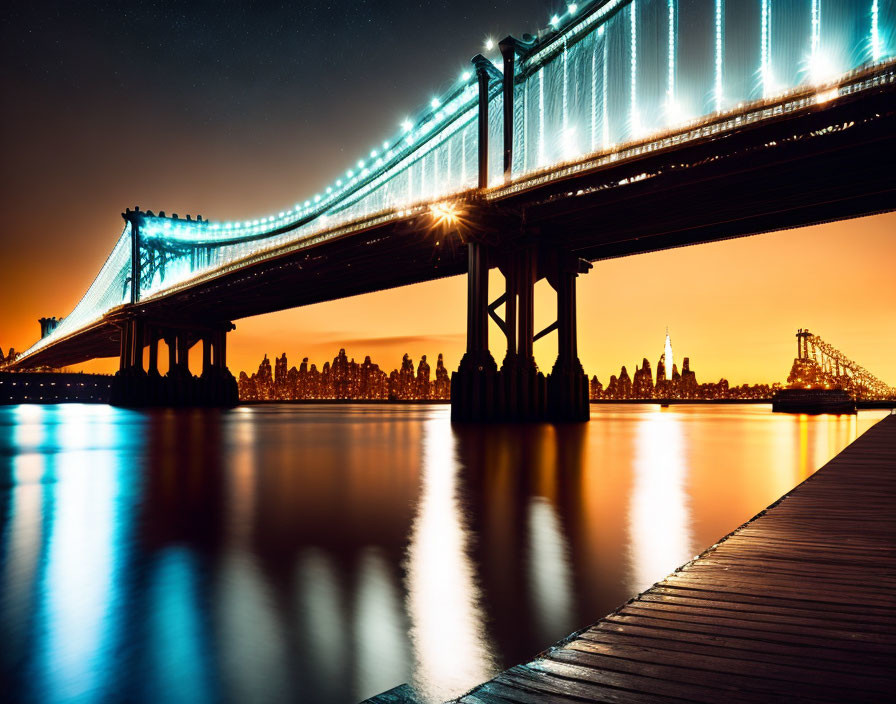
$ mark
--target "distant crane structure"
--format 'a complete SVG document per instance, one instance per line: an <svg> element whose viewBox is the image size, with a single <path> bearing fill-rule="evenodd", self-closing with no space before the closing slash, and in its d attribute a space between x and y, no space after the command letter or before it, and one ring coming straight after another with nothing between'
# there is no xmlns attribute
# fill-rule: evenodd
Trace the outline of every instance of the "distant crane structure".
<svg viewBox="0 0 896 704"><path fill-rule="evenodd" d="M896 389L889 386L827 342L807 329L799 329L796 335L798 354L787 380L789 385L794 388L816 388L843 389L856 399L871 400L896 398Z"/></svg>

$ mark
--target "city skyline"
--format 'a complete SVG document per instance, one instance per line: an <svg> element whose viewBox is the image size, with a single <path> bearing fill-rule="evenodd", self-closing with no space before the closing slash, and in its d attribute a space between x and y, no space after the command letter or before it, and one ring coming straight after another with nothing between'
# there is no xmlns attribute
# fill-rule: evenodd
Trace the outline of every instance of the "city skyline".
<svg viewBox="0 0 896 704"><path fill-rule="evenodd" d="M400 365L389 373L381 369L368 354L360 364L347 356L342 348L332 362L326 361L320 369L305 356L299 367L289 365L286 352L275 358L273 368L266 354L256 372L249 375L243 370L237 375L240 401L278 401L323 399L381 401L431 400L446 401L450 400L450 374L444 363L442 354L438 355L434 368L429 365L425 354L417 364L405 353Z"/></svg>
<svg viewBox="0 0 896 704"><path fill-rule="evenodd" d="M274 356L274 366L266 352L256 372L238 371L240 399L244 401L336 399L359 400L448 400L450 396L450 375L442 353L438 353L433 378L425 353L416 365L413 357L405 352L400 363L388 374L367 354L360 365L343 347L332 361L327 360L320 367L306 355L299 366L290 367L286 351ZM645 355L629 374L627 364L622 364L618 373L601 374L586 370L589 381L589 399L594 400L627 400L650 399L705 400L724 399L769 400L778 389L803 382L852 388L848 377L837 377L841 368L824 359L817 365L811 361L815 356L802 348L786 376L751 384L731 384L726 376L699 380L687 354L675 355L668 327L657 365L655 379L650 359ZM839 355L838 351L817 338L812 338L830 354ZM803 346L810 333L800 328L797 338ZM842 356L847 364L856 364Z"/></svg>

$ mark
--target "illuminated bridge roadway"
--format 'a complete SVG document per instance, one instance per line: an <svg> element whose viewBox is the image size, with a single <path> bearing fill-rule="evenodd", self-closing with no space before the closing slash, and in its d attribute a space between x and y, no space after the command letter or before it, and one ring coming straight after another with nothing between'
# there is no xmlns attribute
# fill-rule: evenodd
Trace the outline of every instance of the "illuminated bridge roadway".
<svg viewBox="0 0 896 704"><path fill-rule="evenodd" d="M888 211L896 208L896 61L896 0L598 0L571 5L536 36L509 37L477 57L450 88L315 195L268 217L228 223L137 209L124 212L125 228L93 284L67 318L44 324L45 335L14 362L18 368L71 365L95 357L120 356L114 399L123 404L236 402L236 385L226 366L226 334L240 318L467 272L468 282L467 350L452 380L453 418L461 420L524 419L588 419L587 383L576 353L575 278L602 259ZM533 330L534 283L543 277L557 290L557 322L544 331ZM558 360L547 377L537 370L532 354L534 341L553 331L558 335ZM487 333L489 315L507 337L499 366L490 352ZM506 291L496 302L487 300L487 272L497 266L506 278ZM191 375L187 351L199 341L204 346L201 376ZM166 341L170 371L164 378L158 374L159 341Z"/></svg>

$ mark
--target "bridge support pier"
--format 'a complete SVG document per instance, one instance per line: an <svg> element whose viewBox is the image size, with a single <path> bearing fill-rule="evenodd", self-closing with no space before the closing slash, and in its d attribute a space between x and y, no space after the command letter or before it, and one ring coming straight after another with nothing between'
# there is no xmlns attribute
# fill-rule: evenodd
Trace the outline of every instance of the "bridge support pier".
<svg viewBox="0 0 896 704"><path fill-rule="evenodd" d="M471 242L467 244L468 252L467 331L467 349L461 360L458 371L453 374L451 381L451 416L453 421L485 421L494 420L495 399L495 385L497 366L488 348L487 311L488 305L488 252L481 242Z"/></svg>
<svg viewBox="0 0 896 704"><path fill-rule="evenodd" d="M226 333L235 327L230 322L210 325L180 324L147 320L139 316L134 316L121 321L121 343L120 368L112 382L111 404L128 407L163 406L233 406L239 401L236 380L226 367ZM203 344L203 367L200 377L192 376L189 366L189 350L200 339ZM158 340L164 340L168 347L168 373L163 377L158 370ZM144 348L149 345L148 371L143 368Z"/></svg>
<svg viewBox="0 0 896 704"><path fill-rule="evenodd" d="M592 265L575 257L557 256L553 283L557 296L558 357L547 380L548 412L552 420L569 421L587 421L590 416L589 389L588 380L577 354L576 281L578 274L587 272Z"/></svg>
<svg viewBox="0 0 896 704"><path fill-rule="evenodd" d="M585 421L589 419L588 381L577 355L577 340L575 284L578 274L588 271L591 265L570 254L540 247L534 239L524 239L502 252L488 251L482 243L468 243L468 295L467 350L456 373L452 376L451 397L453 422L502 422ZM545 277L557 292L557 321L536 334L534 327L535 283ZM555 330L558 335L558 357L549 376L539 371L534 356L534 342ZM487 317L492 318L506 336L507 350L499 372L488 348ZM490 264L499 266L505 277L505 292L489 305L487 295L488 269ZM503 319L495 312L502 304L505 310Z"/></svg>
<svg viewBox="0 0 896 704"><path fill-rule="evenodd" d="M520 243L504 254L502 271L505 277L505 292L489 309L492 318L504 333L507 341L507 351L498 377L496 413L499 420L514 421L539 421L548 419L546 400L546 382L544 374L538 370L534 357L534 345L536 338L534 327L535 285L539 277L539 255L537 243L533 240ZM505 306L503 320L498 317L495 310L502 300Z"/></svg>

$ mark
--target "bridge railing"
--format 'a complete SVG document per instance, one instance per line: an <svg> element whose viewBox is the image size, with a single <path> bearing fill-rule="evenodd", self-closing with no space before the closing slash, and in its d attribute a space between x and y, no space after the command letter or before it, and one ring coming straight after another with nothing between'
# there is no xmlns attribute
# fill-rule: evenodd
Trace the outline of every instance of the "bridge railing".
<svg viewBox="0 0 896 704"><path fill-rule="evenodd" d="M384 142L321 194L278 215L240 223L217 223L152 216L144 217L140 235L147 265L141 278L140 299L145 298L205 272L283 244L301 240L337 226L384 211L394 211L435 200L476 187L478 178L477 163L477 137L478 89L471 73L464 76L458 86L441 100L434 100L428 111L403 125L401 133ZM500 82L491 86L490 139L494 177L499 178L502 127Z"/></svg>
<svg viewBox="0 0 896 704"><path fill-rule="evenodd" d="M512 179L559 166L756 100L782 94L802 84L822 85L853 69L890 59L896 54L896 0L597 0L568 5L515 64L513 81ZM317 194L274 215L238 222L212 222L145 214L139 233L140 268L139 299L160 294L193 278L286 243L297 242L357 220L441 199L477 186L478 135L476 117L479 109L476 75L468 70L444 93ZM90 289L58 329L25 352L25 356L101 318L106 311L129 300L130 230L126 228ZM489 93L489 185L503 182L503 112L501 82L495 79ZM495 48L492 59L498 70L504 66Z"/></svg>
<svg viewBox="0 0 896 704"><path fill-rule="evenodd" d="M892 57L896 22L896 2L877 0L608 0L586 12L579 8L555 19L558 31L544 39L521 60L515 78L514 177L544 169L746 104L783 93L805 84L824 84L853 69Z"/></svg>
<svg viewBox="0 0 896 704"><path fill-rule="evenodd" d="M20 356L24 357L38 351L47 345L78 331L87 326L100 320L106 312L128 301L130 296L131 248L131 236L130 225L126 224L111 252L98 274L86 292L68 316L62 319L52 333L39 340Z"/></svg>

